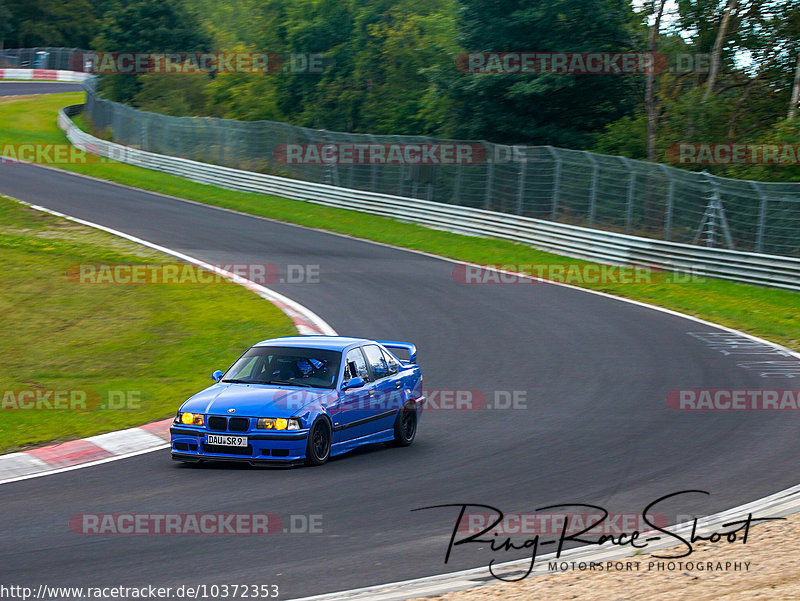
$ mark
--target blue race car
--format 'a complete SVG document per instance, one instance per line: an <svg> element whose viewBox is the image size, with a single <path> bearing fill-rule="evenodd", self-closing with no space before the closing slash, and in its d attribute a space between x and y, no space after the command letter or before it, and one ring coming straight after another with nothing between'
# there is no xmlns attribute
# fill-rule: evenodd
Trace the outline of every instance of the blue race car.
<svg viewBox="0 0 800 601"><path fill-rule="evenodd" d="M211 376L216 383L188 399L180 408L170 429L172 458L184 462L217 461L241 461L253 464L292 465L296 464L321 465L331 456L341 454L362 445L382 442L406 447L414 441L424 402L421 368L416 364L416 348L413 344L333 336L290 336L262 341L249 348L226 372L217 371ZM408 353L407 362L400 359L392 351Z"/></svg>

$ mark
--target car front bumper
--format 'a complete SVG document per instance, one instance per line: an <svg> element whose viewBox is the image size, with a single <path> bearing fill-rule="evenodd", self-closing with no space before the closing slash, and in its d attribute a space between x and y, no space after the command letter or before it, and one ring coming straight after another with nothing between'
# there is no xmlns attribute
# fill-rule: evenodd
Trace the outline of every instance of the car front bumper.
<svg viewBox="0 0 800 601"><path fill-rule="evenodd" d="M235 433L236 435L247 436L248 447L226 447L206 444L206 434L219 434L205 430L176 427L170 428L172 458L179 461L197 462L202 461L225 461L244 462L256 465L291 465L304 462L308 435L308 430L293 431L279 434L275 433L266 434L256 433Z"/></svg>

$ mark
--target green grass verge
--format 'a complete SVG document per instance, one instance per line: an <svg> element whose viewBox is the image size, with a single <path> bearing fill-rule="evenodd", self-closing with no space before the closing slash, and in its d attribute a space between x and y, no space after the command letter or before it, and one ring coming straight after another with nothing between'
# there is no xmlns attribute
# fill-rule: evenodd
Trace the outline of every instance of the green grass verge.
<svg viewBox="0 0 800 601"><path fill-rule="evenodd" d="M231 283L151 285L82 284L67 278L68 267L81 264L152 264L175 263L170 257L107 233L36 211L0 196L0 319L3 335L2 368L0 376L0 452L7 452L55 440L62 441L133 426L173 415L181 401L209 385L212 370L229 366L255 340L295 333L292 322L273 305L240 286ZM85 394L86 405L66 403L63 408L28 409L29 396L20 396L19 391L49 391L80 401ZM115 408L108 408L110 398Z"/></svg>
<svg viewBox="0 0 800 601"><path fill-rule="evenodd" d="M352 211L337 209L265 195L237 192L195 183L176 177L127 165L110 162L90 165L63 165L66 169L145 189L298 224L314 227L482 264L586 264L586 262L536 250L524 245L498 240L458 235ZM638 285L605 283L586 287L665 307L739 329L800 350L800 293L752 286L720 280L708 279L702 282ZM56 111L63 106L81 102L82 94L61 94L35 97L24 101L6 100L0 107L0 141L11 139L31 141L64 142L65 138L56 125Z"/></svg>

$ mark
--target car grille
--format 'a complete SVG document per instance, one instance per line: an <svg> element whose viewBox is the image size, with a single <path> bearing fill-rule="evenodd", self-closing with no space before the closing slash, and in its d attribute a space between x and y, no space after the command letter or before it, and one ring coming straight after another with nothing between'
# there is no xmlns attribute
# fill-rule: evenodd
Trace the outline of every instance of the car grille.
<svg viewBox="0 0 800 601"><path fill-rule="evenodd" d="M227 418L215 416L210 416L208 422L208 427L210 430L221 431L227 431Z"/></svg>
<svg viewBox="0 0 800 601"><path fill-rule="evenodd" d="M249 445L245 447L236 447L230 446L214 445L203 443L203 451L206 453L232 455L236 455L251 456L253 453L253 447Z"/></svg>
<svg viewBox="0 0 800 601"><path fill-rule="evenodd" d="M246 432L249 428L250 422L249 418L235 417L231 417L228 422L228 429L233 432Z"/></svg>
<svg viewBox="0 0 800 601"><path fill-rule="evenodd" d="M233 417L229 419L221 416L211 416L208 420L208 430L219 431L244 432L249 431L250 423L250 419L243 417Z"/></svg>

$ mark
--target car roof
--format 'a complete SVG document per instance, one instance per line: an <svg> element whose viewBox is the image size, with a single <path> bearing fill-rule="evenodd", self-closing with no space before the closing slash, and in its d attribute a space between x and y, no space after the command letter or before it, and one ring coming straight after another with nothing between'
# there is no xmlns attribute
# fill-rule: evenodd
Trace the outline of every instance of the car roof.
<svg viewBox="0 0 800 601"><path fill-rule="evenodd" d="M339 336L305 335L298 336L289 336L270 339L259 342L254 345L258 347L267 346L278 346L304 348L313 348L331 350L342 350L351 345L360 343L375 342L367 339Z"/></svg>

